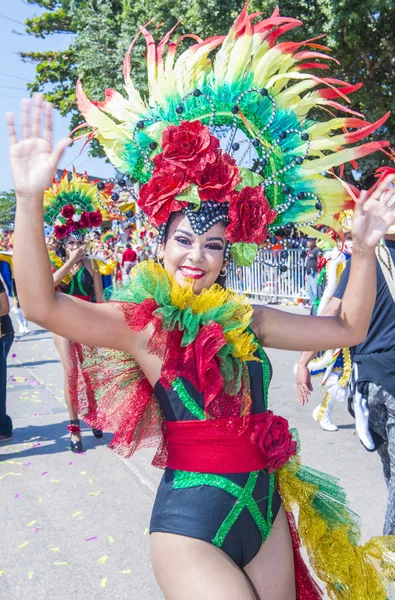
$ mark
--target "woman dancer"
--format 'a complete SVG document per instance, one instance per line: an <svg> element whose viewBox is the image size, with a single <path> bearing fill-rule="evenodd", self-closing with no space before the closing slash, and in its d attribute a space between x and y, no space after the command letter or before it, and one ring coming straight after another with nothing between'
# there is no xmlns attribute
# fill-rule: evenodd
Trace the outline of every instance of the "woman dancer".
<svg viewBox="0 0 395 600"><path fill-rule="evenodd" d="M158 111L150 112L166 87L155 80L163 75L163 42L157 67L150 69L151 101L143 105L125 69L132 102L122 101L129 127L105 126L112 107L106 106L105 116L80 93L80 108L102 142L108 131L121 137L105 147L115 164L131 160L124 168L146 179L138 201L153 223L161 227L160 265L147 260L132 271L130 284L115 294L114 302L92 305L62 294L55 295L42 232L42 195L69 140L62 140L52 151L50 107L39 97L24 103L22 113L23 139L18 142L13 117L9 116L12 167L18 201L15 248L15 268L23 306L31 318L85 345L72 346L71 392L92 424L110 424L116 432L111 446L128 456L139 446L161 442L154 463L166 467L152 514L151 542L154 571L166 599L180 598L293 600L322 599L322 592L310 577L298 551L298 539L291 510L298 505L299 534L308 551L313 567L333 599L386 598L384 580L395 577L391 554L395 548L394 537L375 538L362 547L358 545L358 528L335 479L302 466L297 453L297 437L292 437L285 420L266 409L271 369L262 345L293 350L314 350L352 345L365 337L374 300L374 288L366 289L365 282L375 278L374 246L395 218L385 181L370 197L362 196L355 205L353 265L339 316L332 318L298 316L263 307L252 309L247 300L221 287L230 252L239 265L251 261L277 214L289 222L291 209L296 223L306 223L306 215L317 210L323 223L330 217L327 194L341 204L347 197L340 182L322 177L322 158L310 160L306 174L284 158L294 143L299 150L306 132L314 133L314 122L300 118L297 139L273 138L274 120L261 102L274 106L280 88L273 79L273 92L261 87L268 70L255 65L261 76L252 92L263 97L242 108L235 100L230 73L238 57L237 82L253 83L246 75L255 61L239 53L252 50L260 59L267 52L265 66L284 75L296 45L287 46L279 65L270 49L277 36L267 34L277 25L294 20L275 18L254 25L244 9L227 37L200 42L182 59L183 75L172 80L174 53L166 64L168 82L176 96L177 104L166 101L166 123L158 127ZM248 141L259 137L259 155L269 148L276 154L271 178L259 179L220 149L212 127L228 118L243 131ZM178 122L187 91L192 86L193 121ZM220 44L218 77L212 80L207 52ZM283 186L309 189L309 181L316 189L284 200ZM332 136L329 155L324 158L327 168L342 161L344 154L337 155ZM125 152L122 143L133 122L144 135L132 132ZM346 155L352 158L372 149L362 146ZM28 240L31 264L25 262L22 249ZM142 28L149 44L151 59L155 55L150 34ZM118 117L120 101L112 90L109 104L116 102ZM256 117L258 113L270 123L265 130ZM263 193L264 186L272 201L272 209ZM344 125L337 119L327 130ZM148 148L155 154L152 170ZM219 90L220 77L229 78ZM211 130L198 118L211 122ZM348 142L341 134L340 147ZM325 135L318 145L325 148Z"/></svg>
<svg viewBox="0 0 395 600"><path fill-rule="evenodd" d="M54 237L58 242L56 252L50 251L49 255L53 271L53 280L55 289L61 292L88 302L103 302L103 297L102 279L96 262L87 256L87 247L84 239L90 228L100 226L102 222L101 208L107 202L108 194L103 191L99 192L101 196L100 205L97 199L97 189L95 184L88 181L86 175L80 176L73 171L70 182L66 171L59 181L54 181L44 194L44 219L47 224L54 227ZM76 410L70 398L67 376L69 365L70 339L54 333L53 339L61 360L64 372L64 394L70 420L68 427L71 435L70 446L72 452L79 453L83 451L81 436L80 421ZM93 434L98 438L102 437L102 431L97 428L92 428Z"/></svg>

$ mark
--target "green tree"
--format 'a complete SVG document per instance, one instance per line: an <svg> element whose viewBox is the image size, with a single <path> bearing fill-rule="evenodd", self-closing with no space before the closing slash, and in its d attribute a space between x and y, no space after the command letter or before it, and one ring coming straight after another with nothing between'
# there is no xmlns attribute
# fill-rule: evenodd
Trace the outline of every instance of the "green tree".
<svg viewBox="0 0 395 600"><path fill-rule="evenodd" d="M27 0L31 4L35 4L46 9L44 13L26 22L27 32L38 37L45 37L59 32L72 34L69 48L63 52L23 53L22 58L36 63L36 80L28 87L32 91L43 91L63 115L70 115L72 127L82 122L75 103L75 82L79 75L89 96L100 100L105 87L114 87L122 91L122 60L131 40L138 30L138 25L147 22L154 16L156 24L163 24L157 36L168 30L182 17L178 30L179 35L192 32L205 37L225 32L244 4L244 0L174 0L170 3L165 0L62 0ZM332 64L330 76L354 82L363 81L364 87L352 96L353 108L362 112L371 120L377 119L389 109L395 110L395 5L393 0L302 0L296 3L292 0L250 0L249 9L269 14L278 3L282 14L302 19L304 26L288 33L288 39L302 40L324 33L328 36L322 43L329 45L340 64ZM140 39L133 54L133 63L141 89L145 87L145 43ZM395 117L391 118L376 136L395 141ZM383 154L365 159L364 164L371 168L386 161ZM99 146L93 146L91 154L102 155Z"/></svg>
<svg viewBox="0 0 395 600"><path fill-rule="evenodd" d="M16 202L16 196L14 190L0 192L0 228L7 228L13 226L15 218Z"/></svg>

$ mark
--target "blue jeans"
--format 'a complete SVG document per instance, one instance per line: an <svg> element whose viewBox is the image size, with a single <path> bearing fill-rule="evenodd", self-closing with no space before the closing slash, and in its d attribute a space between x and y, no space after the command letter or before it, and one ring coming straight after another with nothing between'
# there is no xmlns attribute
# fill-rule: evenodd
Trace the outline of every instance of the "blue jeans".
<svg viewBox="0 0 395 600"><path fill-rule="evenodd" d="M311 274L307 275L308 291L311 306L313 306L315 299L317 298L318 286L317 281L318 283L318 273L313 273L315 274Z"/></svg>
<svg viewBox="0 0 395 600"><path fill-rule="evenodd" d="M0 340L0 435L9 435L12 431L12 420L6 413L6 403L7 381L7 357L14 339L14 333L3 336Z"/></svg>

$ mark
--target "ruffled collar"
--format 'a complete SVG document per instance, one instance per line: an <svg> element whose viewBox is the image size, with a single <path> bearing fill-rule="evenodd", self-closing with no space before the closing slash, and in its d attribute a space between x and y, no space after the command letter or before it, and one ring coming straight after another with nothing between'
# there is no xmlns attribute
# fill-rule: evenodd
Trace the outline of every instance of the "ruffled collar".
<svg viewBox="0 0 395 600"><path fill-rule="evenodd" d="M254 336L248 328L251 322L253 310L246 297L225 289L216 284L198 294L193 293L193 282L187 282L185 286L179 285L171 275L159 264L151 260L139 263L132 269L128 283L120 289L114 289L111 294L110 300L140 304L150 299L156 301L157 307L153 314L161 319L163 330L172 331L177 328L182 332L182 347L193 343L202 327L216 322L221 328L227 343L229 354L243 362L257 359L254 355L257 349L257 344Z"/></svg>

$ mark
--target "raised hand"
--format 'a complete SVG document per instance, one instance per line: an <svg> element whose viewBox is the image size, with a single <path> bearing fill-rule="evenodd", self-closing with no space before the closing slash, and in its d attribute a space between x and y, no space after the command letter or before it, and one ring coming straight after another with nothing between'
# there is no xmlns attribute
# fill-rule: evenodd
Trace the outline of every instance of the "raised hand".
<svg viewBox="0 0 395 600"><path fill-rule="evenodd" d="M388 229L395 221L395 187L389 187L394 178L393 174L385 178L379 186L369 196L367 191L362 191L359 197L355 199L355 205L352 231L353 239L353 247L357 245L369 248L375 248Z"/></svg>
<svg viewBox="0 0 395 600"><path fill-rule="evenodd" d="M32 100L26 99L22 100L21 111L22 137L19 141L16 133L14 113L7 113L7 120L10 144L10 160L16 195L20 197L42 196L46 188L50 185L60 159L65 149L72 141L69 137L61 139L53 149L52 142L52 105L44 100L42 94L35 94Z"/></svg>

